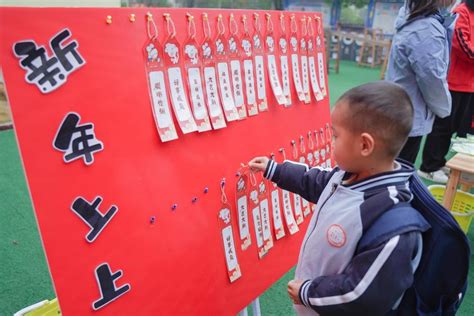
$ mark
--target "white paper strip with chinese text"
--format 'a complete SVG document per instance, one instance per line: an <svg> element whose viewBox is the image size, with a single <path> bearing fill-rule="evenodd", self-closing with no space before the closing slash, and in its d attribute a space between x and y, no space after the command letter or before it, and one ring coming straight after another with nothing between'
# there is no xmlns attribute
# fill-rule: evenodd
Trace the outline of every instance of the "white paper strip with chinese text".
<svg viewBox="0 0 474 316"><path fill-rule="evenodd" d="M249 228L248 211L248 203L247 196L245 195L243 196L242 196L237 200L238 216L240 238L242 242L241 246L242 250L246 250L251 243Z"/></svg>
<svg viewBox="0 0 474 316"><path fill-rule="evenodd" d="M238 120L239 116L234 102L231 86L228 65L226 62L221 62L217 64L219 79L219 83L224 112L227 122Z"/></svg>
<svg viewBox="0 0 474 316"><path fill-rule="evenodd" d="M177 134L170 111L166 90L164 75L162 71L153 71L149 73L149 78L150 90L152 97L152 106L155 119L160 137L163 142L170 141L178 138Z"/></svg>
<svg viewBox="0 0 474 316"><path fill-rule="evenodd" d="M298 97L299 101L305 101L305 96L302 87L300 72L299 67L299 59L297 54L291 54L292 68L293 80Z"/></svg>
<svg viewBox="0 0 474 316"><path fill-rule="evenodd" d="M270 82L273 92L278 104L281 105L286 105L287 102L285 96L284 98L283 92L278 75L276 62L275 55L267 55L268 69Z"/></svg>
<svg viewBox="0 0 474 316"><path fill-rule="evenodd" d="M206 108L205 103L202 85L202 81L200 68L188 68L188 78L190 90L191 104L192 102L194 116L199 133L211 130L211 126Z"/></svg>
<svg viewBox="0 0 474 316"><path fill-rule="evenodd" d="M244 67L246 87L246 92L248 108L248 112L249 116L257 115L258 114L258 110L256 98L255 83L253 71L253 64L252 60L248 59L244 60Z"/></svg>
<svg viewBox="0 0 474 316"><path fill-rule="evenodd" d="M310 56L309 59L309 63L310 75L312 90L315 97L317 101L321 101L323 98L323 96L320 88L319 85L317 77L317 72L316 67L315 60L314 56Z"/></svg>
<svg viewBox="0 0 474 316"><path fill-rule="evenodd" d="M257 93L258 105L259 111L267 111L268 109L267 99L266 94L266 89L265 76L264 63L263 56L259 55L255 56L256 77L257 83Z"/></svg>
<svg viewBox="0 0 474 316"><path fill-rule="evenodd" d="M258 253L259 258L261 258L266 255L267 252L264 246L263 232L260 213L260 209L258 205L257 207L253 208L252 212L253 216L254 225L257 243Z"/></svg>
<svg viewBox="0 0 474 316"><path fill-rule="evenodd" d="M279 191L278 189L274 189L271 193L272 208L273 222L274 226L275 234L277 240L285 236L282 219L281 216L281 211L279 195Z"/></svg>
<svg viewBox="0 0 474 316"><path fill-rule="evenodd" d="M283 95L285 96L286 100L286 106L290 106L291 104L291 96L290 83L289 72L288 57L286 56L280 56L280 61L282 77Z"/></svg>
<svg viewBox="0 0 474 316"><path fill-rule="evenodd" d="M243 83L241 72L240 60L232 60L230 63L231 67L232 79L233 93L235 105L237 109L240 120L247 116L244 98Z"/></svg>
<svg viewBox="0 0 474 316"><path fill-rule="evenodd" d="M303 217L301 201L301 196L300 196L297 194L293 194L294 206L296 221L296 222L298 225L302 223L303 221Z"/></svg>
<svg viewBox="0 0 474 316"><path fill-rule="evenodd" d="M289 191L283 190L282 190L284 212L284 215L286 224L291 235L292 235L299 231L299 229L294 217L291 205L290 195Z"/></svg>
<svg viewBox="0 0 474 316"><path fill-rule="evenodd" d="M264 242L264 246L267 251L271 248L273 247L273 240L271 232L270 220L270 216L268 199L265 199L260 201L260 207L262 220L263 236Z"/></svg>
<svg viewBox="0 0 474 316"><path fill-rule="evenodd" d="M212 125L214 129L218 129L226 127L226 125L223 114L218 93L217 86L217 80L215 71L215 67L204 67L204 78L205 82L206 90L207 101L209 109L209 113Z"/></svg>
<svg viewBox="0 0 474 316"><path fill-rule="evenodd" d="M178 67L173 67L168 69L168 75L170 87L171 95L171 99L174 111L179 125L181 129L184 134L192 132L197 131L197 128L188 103L186 93L185 93L183 81L181 73L181 69Z"/></svg>
<svg viewBox="0 0 474 316"><path fill-rule="evenodd" d="M230 282L233 282L238 279L241 275L241 273L237 258L235 247L232 230L232 226L229 225L222 230L222 236L223 240L227 266Z"/></svg>
<svg viewBox="0 0 474 316"><path fill-rule="evenodd" d="M319 79L319 81L322 93L324 97L327 95L326 83L325 82L324 63L323 53L322 52L318 52L317 54L318 58Z"/></svg>

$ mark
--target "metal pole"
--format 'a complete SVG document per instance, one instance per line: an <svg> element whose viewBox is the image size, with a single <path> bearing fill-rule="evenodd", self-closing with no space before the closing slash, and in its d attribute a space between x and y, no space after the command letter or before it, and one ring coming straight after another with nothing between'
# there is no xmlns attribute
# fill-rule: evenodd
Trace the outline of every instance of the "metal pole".
<svg viewBox="0 0 474 316"><path fill-rule="evenodd" d="M252 308L253 316L261 316L261 312L260 307L259 297L257 297L251 304Z"/></svg>
<svg viewBox="0 0 474 316"><path fill-rule="evenodd" d="M239 316L248 316L248 314L247 307L245 307L239 314Z"/></svg>

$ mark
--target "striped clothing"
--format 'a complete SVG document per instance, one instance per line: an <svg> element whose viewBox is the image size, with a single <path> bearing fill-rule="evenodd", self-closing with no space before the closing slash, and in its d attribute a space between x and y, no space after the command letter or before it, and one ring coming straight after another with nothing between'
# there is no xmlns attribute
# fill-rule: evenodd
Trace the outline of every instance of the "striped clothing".
<svg viewBox="0 0 474 316"><path fill-rule="evenodd" d="M408 185L408 181L413 172L412 168L397 162L396 170L379 174L349 185L344 182L352 175L337 168L332 169L310 168L305 165L288 161L280 165L271 160L264 175L280 187L298 194L307 200L318 204L312 217L302 244L294 279L303 280L299 295L304 305L294 305L298 315L385 315L393 308L406 289L412 285L414 272L412 261L421 248L420 232L402 233L358 252L357 248L359 240L364 233L379 216L400 202L408 202L413 198Z"/></svg>

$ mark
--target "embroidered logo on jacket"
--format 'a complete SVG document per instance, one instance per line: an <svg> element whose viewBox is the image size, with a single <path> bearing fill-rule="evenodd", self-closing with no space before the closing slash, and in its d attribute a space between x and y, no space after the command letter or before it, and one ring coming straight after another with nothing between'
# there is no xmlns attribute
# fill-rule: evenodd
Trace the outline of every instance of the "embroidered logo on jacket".
<svg viewBox="0 0 474 316"><path fill-rule="evenodd" d="M330 245L331 245L338 248L343 247L346 242L346 233L343 228L339 225L337 224L333 224L328 228L327 233L327 239Z"/></svg>

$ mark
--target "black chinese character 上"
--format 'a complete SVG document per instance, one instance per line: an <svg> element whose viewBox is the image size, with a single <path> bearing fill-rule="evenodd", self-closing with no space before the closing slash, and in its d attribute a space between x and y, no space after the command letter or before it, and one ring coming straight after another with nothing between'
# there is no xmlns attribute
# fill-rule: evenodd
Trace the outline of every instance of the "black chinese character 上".
<svg viewBox="0 0 474 316"><path fill-rule="evenodd" d="M94 310L98 310L111 302L115 300L130 290L130 285L126 284L117 289L115 284L116 280L122 276L122 270L118 270L118 271L112 274L111 270L108 263L103 263L96 268L95 272L97 281L101 295L100 299L93 302L92 307Z"/></svg>
<svg viewBox="0 0 474 316"><path fill-rule="evenodd" d="M91 204L88 201L81 197L76 198L71 206L71 210L79 216L91 229L86 236L86 240L91 243L96 239L101 232L110 221L115 214L119 209L114 205L112 205L105 215L101 214L98 209L103 199L98 195Z"/></svg>

